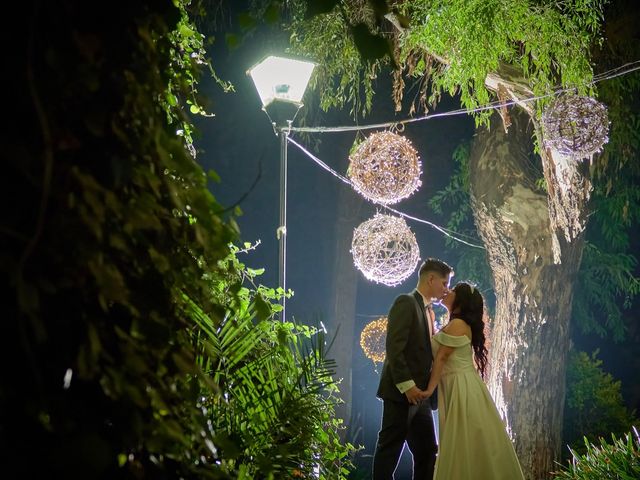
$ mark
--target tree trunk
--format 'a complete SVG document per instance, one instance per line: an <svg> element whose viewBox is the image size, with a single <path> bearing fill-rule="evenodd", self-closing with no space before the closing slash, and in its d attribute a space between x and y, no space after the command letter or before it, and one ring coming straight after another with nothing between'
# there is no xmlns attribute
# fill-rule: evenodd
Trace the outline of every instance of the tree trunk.
<svg viewBox="0 0 640 480"><path fill-rule="evenodd" d="M491 393L513 439L526 479L547 479L560 455L565 386L566 355L569 345L569 327L574 281L581 259L586 206L591 188L582 164L568 162L549 151L542 152L543 172L534 164L540 160L532 158L532 135L540 135L539 129L533 129L530 116L518 110L510 113L512 125L507 133L500 123L500 118L496 113L491 120L491 129L481 129L475 138L470 157L470 174L472 205L478 230L484 242L493 274L497 301L491 339L489 386ZM543 173L547 186L547 194L536 185Z"/></svg>
<svg viewBox="0 0 640 480"><path fill-rule="evenodd" d="M341 381L339 385L340 397L344 402L336 407L336 415L343 420L345 425L350 425L352 401L352 374L353 354L355 338L355 320L357 293L358 273L354 265L351 251L351 245L354 228L361 222L360 213L363 202L363 198L346 185L340 185L339 190L336 230L336 240L333 270L333 290L331 294L332 303L330 314L330 338L334 341L328 356L336 360L336 373L335 378Z"/></svg>

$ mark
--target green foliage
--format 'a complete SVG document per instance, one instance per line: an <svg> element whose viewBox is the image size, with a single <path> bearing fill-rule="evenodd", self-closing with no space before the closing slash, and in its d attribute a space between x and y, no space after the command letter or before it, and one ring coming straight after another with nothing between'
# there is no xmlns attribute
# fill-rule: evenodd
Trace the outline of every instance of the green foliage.
<svg viewBox="0 0 640 480"><path fill-rule="evenodd" d="M623 339L626 329L624 311L630 307L640 288L640 281L635 274L638 259L628 252L630 230L640 217L640 190L637 186L640 172L638 158L640 117L638 113L640 75L632 74L599 83L601 100L608 104L611 123L610 141L593 167L594 185L591 207L593 211L587 230L588 241L585 248L573 304L573 320L583 333L595 333L603 337L610 334L618 341ZM456 168L448 186L433 197L430 203L435 212L453 211L446 227L470 235L475 235L475 229L464 229L463 224L469 223L471 208L468 195L468 175L465 158L468 154L468 147L462 146L453 154ZM486 261L480 251L462 248L463 254L455 272L466 276L474 272L488 272ZM587 14L588 3L576 3L566 7L567 12L572 8L576 9L573 31L578 27L596 32L596 9ZM624 54L618 54L617 59L621 63L637 58L637 52L626 41ZM447 248L457 248L459 244L447 239ZM436 35L435 26L439 20L429 17L434 23L431 34ZM481 274L479 279L491 279L491 275ZM540 179L538 187L544 189L544 179ZM606 51L616 50L608 43ZM555 48L551 42L545 48ZM607 55L603 60L612 61Z"/></svg>
<svg viewBox="0 0 640 480"><path fill-rule="evenodd" d="M279 463L276 451L292 453L291 445L300 450L281 461L289 467L293 458L307 465L310 454L323 467L334 461L345 467L342 455L350 449L336 443L327 394L327 362L316 349L296 350L310 330L267 321L278 307L270 303L282 293L262 287L246 292L240 283L260 273L230 261L230 243L239 237L234 221L222 222L222 208L207 189L208 177L192 156L190 114L205 111L196 91L202 62L202 37L185 15L190 2L123 3L101 7L74 0L55 3L22 2L19 18L27 19L28 54L15 63L16 118L3 133L6 158L2 190L14 192L12 207L5 210L0 226L2 287L9 295L1 328L0 447L7 454L6 471L19 471L23 477L213 479L246 477L253 467L237 461L247 447L247 425L259 412L237 417L223 428L202 405L217 406L216 415L224 417L228 391L235 393L244 378L253 379L253 387L244 385L246 398L275 396L278 384L258 382L264 373L250 367L268 365L271 372L288 369L277 381L292 382L281 423L268 423L274 429L273 458L261 457L260 471L274 471L266 462ZM293 414L287 408L308 407L314 416L303 429L298 415L290 432L284 424ZM230 341L255 319L258 335ZM228 344L210 349L220 327ZM302 380L293 386L293 367Z"/></svg>
<svg viewBox="0 0 640 480"><path fill-rule="evenodd" d="M218 77L207 55L205 48L205 36L199 32L194 23L194 18L197 14L206 15L206 13L198 11L199 2L176 0L174 3L180 13L180 17L175 27L167 34L167 38L171 44L170 59L166 69L163 73L167 79L167 84L164 94L159 97L160 104L164 106L169 124L175 124L178 134L184 137L188 148L193 153L193 127L189 116L184 116L184 107L188 108L190 114L206 116L214 116L208 111L208 99L199 94L198 89L199 77L205 65L210 75L225 92L230 92L235 90L232 84Z"/></svg>
<svg viewBox="0 0 640 480"><path fill-rule="evenodd" d="M605 146L604 152L597 157L592 167L594 189L590 206L592 211L587 232L588 243L584 252L573 303L573 321L584 333L591 332L603 337L611 333L616 341L622 340L629 324L635 320L623 312L631 307L640 290L640 279L637 274L637 258L630 253L631 240L635 235L640 213L640 190L638 184L640 177L640 94L640 74L634 73L611 79L598 84L600 99L608 106L610 122L609 141ZM608 29L607 44L595 52L602 71L636 60L640 54L640 45L629 38L630 32L634 32L628 13L629 2L622 1L613 3L607 13L607 23L617 27Z"/></svg>
<svg viewBox="0 0 640 480"><path fill-rule="evenodd" d="M602 361L597 358L598 350L589 355L584 352L571 351L567 367L567 392L565 404L563 435L563 441L576 451L582 451L582 439L593 441L611 433L617 436L629 431L630 427L638 422L635 412L630 412L624 404L621 393L621 382L617 381L608 373L602 370Z"/></svg>
<svg viewBox="0 0 640 480"><path fill-rule="evenodd" d="M637 187L638 163L633 160L637 159L638 133L637 96L640 76L636 74L600 83L601 97L608 105L612 123L611 140L595 167L596 181L592 204L595 213L589 227L589 240L596 244L588 247L579 280L582 286L577 291L574 313L577 322L585 332L596 331L602 335L607 331L593 317L604 314L605 321L618 340L624 331L621 307L628 307L638 290L638 279L632 274L637 262L634 257L626 253L629 241L628 230L638 219L640 191ZM451 206L456 205L450 226L455 229L468 214L469 205L464 200L465 193L460 187L464 182L464 171L455 174L450 185L433 199L432 206L448 202ZM578 25L595 31L596 17L582 18L589 6L577 3L566 7L567 12L574 6L578 15L575 19ZM630 58L620 58L621 63ZM520 28L520 24L516 22L515 28ZM594 9L589 15L596 15ZM430 21L438 22L430 17Z"/></svg>
<svg viewBox="0 0 640 480"><path fill-rule="evenodd" d="M616 182L615 189L612 184L610 188L597 179L594 193L591 204L596 213L593 223L592 231L595 235L590 236L601 245L608 245L612 251L626 251L629 247L629 229L638 223L640 207L640 190L634 182L639 178L623 166L623 168L627 175L620 175ZM625 144L630 148L639 147L640 143L630 143ZM608 183L612 180L609 176L605 181Z"/></svg>
<svg viewBox="0 0 640 480"><path fill-rule="evenodd" d="M536 95L548 94L558 86L576 88L583 93L590 91L589 83L592 76L589 54L592 43L601 41L599 34L605 0L580 0L559 3L554 1L532 2L525 0L423 0L403 3L401 12L410 19L411 25L402 39L401 61L406 62L412 55L425 53L441 60L441 66L429 72L417 64L412 73L415 77L430 74L431 89L430 103L435 103L442 93L459 94L463 105L470 110L489 103L491 95L484 84L488 74L499 72L504 64L514 66L521 71L523 82ZM491 110L476 114L476 121L487 123ZM541 109L546 102L542 101L537 104Z"/></svg>
<svg viewBox="0 0 640 480"><path fill-rule="evenodd" d="M218 214L221 208L206 188L207 176L193 159L183 138L176 136L176 124L186 125L186 109L198 76L196 62L174 57L193 34L185 29L183 3L159 2L152 8L135 3L96 10L93 5L70 0L57 5L24 3L32 52L16 70L27 74L15 91L23 108L4 144L11 154L3 178L4 189L16 192L14 213L3 216L2 285L12 299L6 306L0 399L2 447L16 467L5 467L33 479L44 474L72 478L226 478L215 464L217 455L208 448L213 436L202 433L207 417L199 410L191 378L198 373L191 342L190 323L183 315L177 291L206 304L210 286L203 278L228 252L228 243L238 235L232 224L224 224ZM206 457L211 465L193 460Z"/></svg>
<svg viewBox="0 0 640 480"><path fill-rule="evenodd" d="M190 460L206 453L208 437L200 435L205 418L196 406L187 377L196 371L187 327L173 293L182 289L195 298L203 297L209 287L200 278L226 251L236 232L215 214L220 208L206 188L206 178L166 120L167 113L157 103L165 96L168 79L163 76L174 46L168 37L181 12L170 4L151 12L136 5L101 11L99 20L90 6L70 1L50 7L41 5L30 32L37 55L26 58L23 72L37 72L22 104L34 105L39 117L26 117L20 131L13 132L8 148L14 152L4 177L5 189L15 187L19 215L4 215L1 231L14 233L2 250L3 287L16 300L6 305L8 321L3 327L3 380L1 389L3 446L25 477L36 477L41 467L49 474L88 478L153 477L222 478L215 470ZM176 117L180 106L171 107Z"/></svg>
<svg viewBox="0 0 640 480"><path fill-rule="evenodd" d="M285 14L286 3L278 0L252 0L244 2L245 7L232 17L221 22L225 24L225 41L229 51L234 51L245 45L246 40L256 41L256 36L261 35L266 31L265 41L271 45L286 44L286 36L281 28ZM211 21L210 15L211 7L202 16L203 29L212 29L217 34L215 27L221 26ZM223 11L223 7L219 1L215 8Z"/></svg>
<svg viewBox="0 0 640 480"><path fill-rule="evenodd" d="M450 178L449 184L442 190L438 192L429 200L429 204L435 213L442 214L445 209L451 209L453 212L447 226L452 229L458 229L467 221L471 220L471 206L469 193L470 189L469 176L469 159L470 147L469 143L465 142L457 146L452 155L452 159L454 163L454 171ZM448 238L449 246L453 241Z"/></svg>
<svg viewBox="0 0 640 480"><path fill-rule="evenodd" d="M505 67L518 74L509 79L520 84L523 91L532 91L535 95L548 94L558 87L575 88L582 93L593 93L589 83L593 77L589 53L592 45L602 42L600 31L606 0L575 0L568 2L545 1L532 3L527 0L425 0L399 3L361 0L353 2L312 1L308 11L306 2L292 2L291 51L314 58L320 65L314 84L320 95L323 109L350 105L353 115L364 115L370 111L375 79L382 68L390 65L396 69L395 101L400 104L404 87L400 73L421 79L422 87L418 96L423 107L435 106L442 94L459 95L464 106L470 110L489 103L492 97L485 85L487 75L493 73L505 74ZM490 110L474 114L478 123L487 122ZM397 30L385 17L388 13L394 16ZM366 33L366 41L358 41L358 30ZM541 111L547 100L542 100L536 104ZM427 97L427 84L431 90Z"/></svg>
<svg viewBox="0 0 640 480"><path fill-rule="evenodd" d="M637 275L637 259L629 250L631 237L640 218L640 190L638 186L640 179L640 134L640 117L638 110L640 103L640 75L634 73L599 83L600 98L608 107L610 122L610 139L603 152L592 167L594 188L591 204L593 212L587 230L587 240L573 304L573 321L585 333L592 332L602 337L612 334L615 341L622 341L629 323L634 320L625 317L624 310L630 308L634 299L640 292L640 279ZM612 62L624 63L636 58L640 50L637 43L626 37L616 40L610 39L601 58L605 66ZM608 20L613 23L626 19L626 11L623 7L617 16L613 16Z"/></svg>
<svg viewBox="0 0 640 480"><path fill-rule="evenodd" d="M387 9L383 2L351 1L309 1L297 0L291 3L292 19L291 23L285 26L290 33L291 52L314 60L318 65L309 86L319 92L321 109L342 108L349 104L351 113L354 117L363 116L371 110L374 93L374 82L383 66L396 65L389 41L382 33L379 24Z"/></svg>
<svg viewBox="0 0 640 480"><path fill-rule="evenodd" d="M312 60L318 64L310 81L310 88L319 92L319 104L322 109L341 108L347 104L351 106L351 114L355 117L366 114L371 108L374 92L373 85L382 65L395 65L395 57L392 50L392 44L379 27L385 14L389 11L385 0L295 0L288 2L269 0L251 0L249 8L238 16L239 31L226 33L227 46L231 49L237 48L247 39L259 33L264 26L269 30L269 40L272 44L277 37L287 54ZM289 35L286 41L280 37L283 31Z"/></svg>
<svg viewBox="0 0 640 480"><path fill-rule="evenodd" d="M198 326L195 340L199 350L198 361L201 367L223 391L223 395L210 396L204 390L202 404L209 418L208 425L221 451L223 465L230 471L242 472L245 478L312 478L316 469L321 479L344 479L351 466L349 456L356 450L352 445L340 443L341 420L334 417L334 406L338 399L336 386L331 377L335 367L334 362L325 357L323 331L303 325L273 321L273 316L280 306L272 302L282 294L254 283L259 272L249 269L239 262L234 248L228 257L220 263L224 269L223 282L217 277L211 278L215 295L220 303L227 306L222 322L218 323L192 302L189 306L189 316L195 319Z"/></svg>
<svg viewBox="0 0 640 480"><path fill-rule="evenodd" d="M633 431L617 438L612 434L610 444L601 437L598 445L591 443L585 438L584 443L584 453L580 454L572 451L573 458L566 466L562 466L560 470L552 473L554 479L581 480L631 480L640 478L640 438L634 426Z"/></svg>
<svg viewBox="0 0 640 480"><path fill-rule="evenodd" d="M640 279L633 274L637 261L634 256L623 252L614 252L603 250L592 243L587 242L584 249L578 282L574 295L573 310L572 314L577 326L584 333L594 333L602 337L611 334L616 341L620 341L625 337L626 325L623 310L630 308L632 299L640 292Z"/></svg>
<svg viewBox="0 0 640 480"><path fill-rule="evenodd" d="M599 84L600 99L608 106L608 114L610 122L609 142L606 146L596 165L595 175L598 180L602 180L607 192L615 186L617 190L621 185L614 185L612 181L618 177L622 168L627 168L629 173L636 177L640 174L640 167L636 161L638 154L638 145L640 145L640 115L637 110L640 105L640 98L638 94L640 90L640 75L637 71L624 76L607 80ZM618 62L625 63L629 57L621 57ZM638 52L632 54L634 59ZM628 210L627 214L634 213Z"/></svg>

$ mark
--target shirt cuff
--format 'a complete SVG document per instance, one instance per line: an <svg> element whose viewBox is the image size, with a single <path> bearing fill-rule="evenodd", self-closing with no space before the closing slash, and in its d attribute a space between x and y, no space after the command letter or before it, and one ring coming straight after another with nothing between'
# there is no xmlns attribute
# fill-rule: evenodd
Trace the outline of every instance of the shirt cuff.
<svg viewBox="0 0 640 480"><path fill-rule="evenodd" d="M415 380L409 380L396 384L396 386L400 392L404 394L406 391L410 389L416 385L414 381Z"/></svg>

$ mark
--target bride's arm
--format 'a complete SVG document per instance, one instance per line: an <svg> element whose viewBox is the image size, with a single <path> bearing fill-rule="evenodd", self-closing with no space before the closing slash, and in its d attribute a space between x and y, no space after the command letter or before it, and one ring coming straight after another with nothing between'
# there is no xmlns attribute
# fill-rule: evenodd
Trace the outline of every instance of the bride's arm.
<svg viewBox="0 0 640 480"><path fill-rule="evenodd" d="M428 385L426 391L425 391L427 398L431 396L438 384L441 377L444 365L451 354L456 348L442 345L439 348L435 358Z"/></svg>
<svg viewBox="0 0 640 480"><path fill-rule="evenodd" d="M450 346L440 345L435 358L428 385L425 393L427 397L430 397L433 393L438 384L441 377L444 365L455 348ZM470 328L462 319L452 319L446 327L446 334L453 336L461 336L466 334Z"/></svg>

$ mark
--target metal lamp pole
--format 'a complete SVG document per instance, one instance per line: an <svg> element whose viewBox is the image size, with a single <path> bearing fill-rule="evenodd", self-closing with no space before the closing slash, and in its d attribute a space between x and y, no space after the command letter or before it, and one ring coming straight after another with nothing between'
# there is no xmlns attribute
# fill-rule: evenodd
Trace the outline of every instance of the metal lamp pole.
<svg viewBox="0 0 640 480"><path fill-rule="evenodd" d="M292 122L297 112L303 105L301 101L316 63L288 58L269 56L247 72L252 78L260 96L264 110L270 119L276 135L280 137L280 200L279 225L276 234L279 244L279 286L284 291L281 301L282 311L279 319L285 322L286 292L286 241L287 229L286 225L287 205L287 144Z"/></svg>
<svg viewBox="0 0 640 480"><path fill-rule="evenodd" d="M303 105L300 103L274 101L262 109L267 113L271 120L274 132L280 139L280 174L279 197L279 225L275 232L279 243L279 256L278 260L279 276L278 286L283 289L283 295L280 300L280 304L282 308L280 316L280 321L285 321L286 317L286 297L284 294L287 290L286 283L287 235L287 204L288 164L288 138L293 120L298 111Z"/></svg>
<svg viewBox="0 0 640 480"><path fill-rule="evenodd" d="M280 138L280 197L279 226L277 230L276 235L279 241L279 285L286 294L286 255L287 233L287 176L288 172L287 157L289 129L292 121L289 119L287 127L279 127L278 134ZM286 296L282 295L281 302L282 309L280 319L285 322L286 317Z"/></svg>

